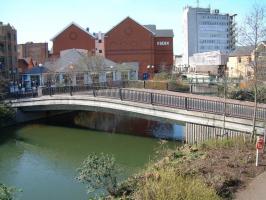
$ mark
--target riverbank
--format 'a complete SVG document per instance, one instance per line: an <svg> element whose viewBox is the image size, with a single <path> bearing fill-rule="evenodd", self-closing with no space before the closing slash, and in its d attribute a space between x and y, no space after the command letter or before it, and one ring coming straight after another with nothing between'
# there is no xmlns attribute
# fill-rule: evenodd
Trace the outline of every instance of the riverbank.
<svg viewBox="0 0 266 200"><path fill-rule="evenodd" d="M234 199L236 191L245 188L253 178L265 171L265 165L255 166L255 145L249 142L245 142L241 137L236 140L229 140L209 141L204 143L199 146L190 146L186 145L174 150L165 149L162 144L160 152L164 157L148 165L146 169L141 173L129 179L121 185L117 195L125 197L129 199L187 199L191 200L196 199L198 200L203 199L213 200L220 199ZM265 163L266 159L262 158L260 162Z"/></svg>

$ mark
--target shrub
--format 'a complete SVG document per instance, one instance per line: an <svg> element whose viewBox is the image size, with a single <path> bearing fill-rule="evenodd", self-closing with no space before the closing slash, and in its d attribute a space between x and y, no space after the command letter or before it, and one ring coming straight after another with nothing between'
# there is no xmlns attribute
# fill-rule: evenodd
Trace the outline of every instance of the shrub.
<svg viewBox="0 0 266 200"><path fill-rule="evenodd" d="M178 175L173 169L174 168L170 169L169 168L164 170L160 170L156 172L157 176L152 176L148 177L139 185L137 190L134 195L134 199L161 200L169 199L182 200L217 200L220 198L216 194L214 189L210 188L200 179L188 176L187 177Z"/></svg>
<svg viewBox="0 0 266 200"><path fill-rule="evenodd" d="M1 103L0 101L0 127L3 126L6 122L7 121L13 119L15 113L14 109L13 109L7 104Z"/></svg>
<svg viewBox="0 0 266 200"><path fill-rule="evenodd" d="M114 157L110 155L102 153L98 155L94 153L88 156L83 162L81 166L78 170L79 174L77 178L80 182L87 184L88 188L88 193L92 193L96 190L106 190L109 194L113 194L116 192L117 186L117 173L115 161Z"/></svg>
<svg viewBox="0 0 266 200"><path fill-rule="evenodd" d="M1 183L0 184L0 199L3 200L10 200L14 199L14 197L15 189L13 188L8 187L5 185Z"/></svg>

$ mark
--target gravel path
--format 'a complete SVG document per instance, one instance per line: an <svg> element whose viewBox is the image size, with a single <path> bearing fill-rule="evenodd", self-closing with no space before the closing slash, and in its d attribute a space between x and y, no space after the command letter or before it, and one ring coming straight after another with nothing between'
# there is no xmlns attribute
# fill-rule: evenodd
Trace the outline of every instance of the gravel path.
<svg viewBox="0 0 266 200"><path fill-rule="evenodd" d="M236 194L236 200L266 200L266 171L258 176L253 180L250 183L245 190L240 191L237 193Z"/></svg>

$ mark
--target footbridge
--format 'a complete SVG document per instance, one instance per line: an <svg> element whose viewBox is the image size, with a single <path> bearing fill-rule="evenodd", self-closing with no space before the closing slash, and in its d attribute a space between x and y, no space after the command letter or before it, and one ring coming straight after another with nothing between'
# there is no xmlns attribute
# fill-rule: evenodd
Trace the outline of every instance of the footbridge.
<svg viewBox="0 0 266 200"><path fill-rule="evenodd" d="M246 134L252 132L253 103L226 99L226 101L222 98L196 95L190 94L166 91L141 89L123 88L104 88L95 90L84 86L84 87L67 89L64 87L53 88L53 92L48 88L43 88L39 94L34 97L21 98L10 100L12 107L20 109L26 112L58 110L73 110L106 112L124 114L137 117L174 123L179 122L186 122L186 134L187 140L194 141L199 137L203 139L207 137L216 136L221 136L224 127L226 132L234 136L241 134ZM263 134L266 118L266 104L259 104L257 110L257 116L256 129L258 134Z"/></svg>

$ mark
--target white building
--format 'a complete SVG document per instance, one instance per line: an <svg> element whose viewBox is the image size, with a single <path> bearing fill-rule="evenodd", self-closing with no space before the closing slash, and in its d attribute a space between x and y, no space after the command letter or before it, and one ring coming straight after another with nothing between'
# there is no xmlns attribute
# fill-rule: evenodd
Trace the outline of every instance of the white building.
<svg viewBox="0 0 266 200"><path fill-rule="evenodd" d="M196 53L221 50L219 51L227 53L234 49L235 45L235 26L234 19L235 15L223 14L219 13L219 10L215 10L213 11L209 8L201 8L185 7L183 14L183 24L184 38L183 61L183 65L189 65L189 57Z"/></svg>
<svg viewBox="0 0 266 200"><path fill-rule="evenodd" d="M98 55L90 55L88 51L83 49L68 49L60 52L60 57L49 61L45 61L44 65L47 69L51 75L51 77L43 78L45 84L49 78L52 79L52 83L58 86L62 86L69 83L70 79L73 85L85 85L93 83L98 83L119 81L138 80L138 76L139 64L136 62L116 63L110 60Z"/></svg>
<svg viewBox="0 0 266 200"><path fill-rule="evenodd" d="M210 52L196 53L189 57L190 69L189 67L190 72L213 75L222 75L219 73L222 73L227 63L228 59L228 54L223 53L220 51L214 51Z"/></svg>

